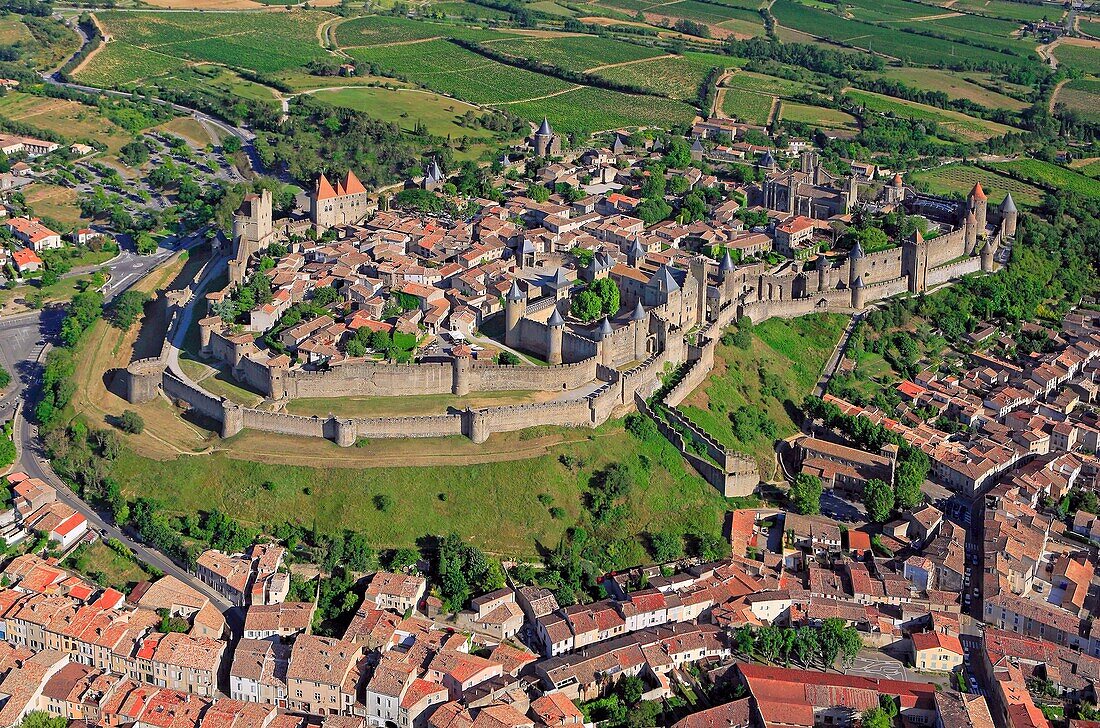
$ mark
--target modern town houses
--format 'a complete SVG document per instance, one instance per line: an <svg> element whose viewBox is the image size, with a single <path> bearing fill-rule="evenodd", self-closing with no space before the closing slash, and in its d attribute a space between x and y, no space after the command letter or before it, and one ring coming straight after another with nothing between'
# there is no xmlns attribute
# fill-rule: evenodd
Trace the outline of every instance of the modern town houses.
<svg viewBox="0 0 1100 728"><path fill-rule="evenodd" d="M60 248L64 244L61 235L47 227L37 218L14 217L5 221L4 225L15 237L36 253L46 250Z"/></svg>

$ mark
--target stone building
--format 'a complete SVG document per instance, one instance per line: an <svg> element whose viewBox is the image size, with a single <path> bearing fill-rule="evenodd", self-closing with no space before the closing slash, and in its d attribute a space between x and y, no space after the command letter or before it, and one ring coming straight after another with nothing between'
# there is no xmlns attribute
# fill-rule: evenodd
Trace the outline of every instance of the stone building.
<svg viewBox="0 0 1100 728"><path fill-rule="evenodd" d="M769 209L807 217L813 219L824 219L845 214L853 208L857 200L857 183L854 175L843 177L828 172L822 165L815 152L804 152L801 156L799 169L777 170L772 160L770 169L762 183L760 193L760 204Z"/></svg>
<svg viewBox="0 0 1100 728"><path fill-rule="evenodd" d="M342 180L337 181L335 188L323 174L319 177L315 188L310 196L310 220L317 229L322 231L331 227L356 223L365 218L371 210L367 190L350 169Z"/></svg>
<svg viewBox="0 0 1100 728"><path fill-rule="evenodd" d="M535 155L542 157L560 156L561 152L561 138L554 133L547 119L545 117L541 124L528 141Z"/></svg>

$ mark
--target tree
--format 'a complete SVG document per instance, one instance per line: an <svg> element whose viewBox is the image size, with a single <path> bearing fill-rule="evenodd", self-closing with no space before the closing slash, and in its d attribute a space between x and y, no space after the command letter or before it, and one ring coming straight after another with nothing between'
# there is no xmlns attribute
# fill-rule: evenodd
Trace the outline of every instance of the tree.
<svg viewBox="0 0 1100 728"><path fill-rule="evenodd" d="M827 618L820 629L818 635L818 650L826 670L833 666L841 652L842 638L842 633L845 628L843 621L837 618Z"/></svg>
<svg viewBox="0 0 1100 728"><path fill-rule="evenodd" d="M393 503L392 497L387 494L378 494L373 497L373 503L377 510L384 512L388 512L392 509Z"/></svg>
<svg viewBox="0 0 1100 728"><path fill-rule="evenodd" d="M616 687L617 691L625 703L629 706L633 706L640 702L642 696L645 691L645 684L639 677L632 675L628 675L620 680Z"/></svg>
<svg viewBox="0 0 1100 728"><path fill-rule="evenodd" d="M130 329L144 311L144 306L149 300L149 295L143 292L131 289L126 291L116 298L110 308L110 322L115 326L124 331Z"/></svg>
<svg viewBox="0 0 1100 728"><path fill-rule="evenodd" d="M141 255L150 255L156 252L158 248L157 242L153 236L146 232L143 232L138 234L135 240L135 245L137 252Z"/></svg>
<svg viewBox="0 0 1100 728"><path fill-rule="evenodd" d="M864 711L861 717L861 725L865 728L892 728L892 723L891 719L881 707L875 707Z"/></svg>
<svg viewBox="0 0 1100 728"><path fill-rule="evenodd" d="M68 724L68 720L62 716L54 717L45 712L39 711L33 711L26 716L20 725L23 728L65 728Z"/></svg>
<svg viewBox="0 0 1100 728"><path fill-rule="evenodd" d="M698 535L698 556L707 561L714 561L730 557L731 547L729 542L719 536L712 533L707 532Z"/></svg>
<svg viewBox="0 0 1100 728"><path fill-rule="evenodd" d="M585 290L574 296L571 306L571 311L572 315L581 320L587 322L593 321L600 317L603 307L603 303L598 294L591 290Z"/></svg>
<svg viewBox="0 0 1100 728"><path fill-rule="evenodd" d="M752 627L747 625L743 625L736 630L734 637L735 643L739 652L746 657L751 657L754 651L756 638Z"/></svg>
<svg viewBox="0 0 1100 728"><path fill-rule="evenodd" d="M676 532L668 531L662 531L656 533L651 536L651 549L654 557L657 562L662 563L668 562L680 558L684 555L684 547L682 535Z"/></svg>
<svg viewBox="0 0 1100 728"><path fill-rule="evenodd" d="M612 315L616 313L620 306L620 294L617 284L609 277L596 280L591 284L590 289L600 298L601 304L601 312L606 315Z"/></svg>
<svg viewBox="0 0 1100 728"><path fill-rule="evenodd" d="M0 365L0 390L5 389L11 382L11 376L7 369Z"/></svg>
<svg viewBox="0 0 1100 728"><path fill-rule="evenodd" d="M899 464L895 478L896 482L896 501L899 508L911 509L919 505L923 500L921 487L930 469L930 462L928 457L923 451L905 444L899 454Z"/></svg>
<svg viewBox="0 0 1100 728"><path fill-rule="evenodd" d="M394 551L387 564L387 568L391 571L395 572L399 572L416 564L420 557L419 552L415 549L408 547L403 547Z"/></svg>
<svg viewBox="0 0 1100 728"><path fill-rule="evenodd" d="M345 345L345 352L350 357L362 357L366 355L366 347L362 340L356 337L349 339Z"/></svg>
<svg viewBox="0 0 1100 728"><path fill-rule="evenodd" d="M804 473L800 473L796 478L788 493L792 505L800 515L820 514L820 501L823 491L822 481L819 477Z"/></svg>
<svg viewBox="0 0 1100 728"><path fill-rule="evenodd" d="M138 167L149 159L149 151L147 147L143 142L135 140L126 144L120 148L120 158L128 167Z"/></svg>
<svg viewBox="0 0 1100 728"><path fill-rule="evenodd" d="M496 358L496 363L500 365L515 366L521 363L520 358L514 353L507 351L501 351Z"/></svg>
<svg viewBox="0 0 1100 728"><path fill-rule="evenodd" d="M794 633L793 651L800 663L804 666L809 666L812 659L818 651L818 634L814 627L804 626L797 629Z"/></svg>
<svg viewBox="0 0 1100 728"><path fill-rule="evenodd" d="M119 418L119 427L125 432L132 434L142 434L145 424L143 419L136 411L126 409Z"/></svg>
<svg viewBox="0 0 1100 728"><path fill-rule="evenodd" d="M880 479L870 479L864 484L863 501L868 513L868 517L875 523L886 523L893 511L895 498L894 493L890 486Z"/></svg>

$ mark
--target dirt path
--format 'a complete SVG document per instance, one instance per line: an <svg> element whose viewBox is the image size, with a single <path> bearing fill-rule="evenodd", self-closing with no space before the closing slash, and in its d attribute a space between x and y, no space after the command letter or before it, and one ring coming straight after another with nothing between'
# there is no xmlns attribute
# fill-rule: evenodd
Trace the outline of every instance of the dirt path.
<svg viewBox="0 0 1100 728"><path fill-rule="evenodd" d="M677 57L673 54L666 54L660 56L650 57L615 63L601 65L586 69L582 73L590 73L603 70L631 65L664 59Z"/></svg>
<svg viewBox="0 0 1100 728"><path fill-rule="evenodd" d="M1057 96L1059 92L1065 84L1067 84L1070 79L1064 79L1058 82L1051 95L1048 105L1048 113L1054 114L1053 113L1056 102Z"/></svg>
<svg viewBox="0 0 1100 728"><path fill-rule="evenodd" d="M767 125L771 125L779 111L779 104L780 102L778 97L773 97L771 107L769 111Z"/></svg>
<svg viewBox="0 0 1100 728"><path fill-rule="evenodd" d="M103 30L99 23L98 19L94 13L88 15L99 32L101 39L100 43L87 54L84 59L79 62L70 72L70 76L75 76L86 67L89 62L106 46L105 36Z"/></svg>
<svg viewBox="0 0 1100 728"><path fill-rule="evenodd" d="M586 87L581 85L577 85L567 89L542 96L492 104L487 105L493 107L538 101L555 97L581 89Z"/></svg>
<svg viewBox="0 0 1100 728"><path fill-rule="evenodd" d="M932 15L895 20L890 20L882 21L883 24L896 23L919 22L931 21L961 16L964 14L956 11Z"/></svg>

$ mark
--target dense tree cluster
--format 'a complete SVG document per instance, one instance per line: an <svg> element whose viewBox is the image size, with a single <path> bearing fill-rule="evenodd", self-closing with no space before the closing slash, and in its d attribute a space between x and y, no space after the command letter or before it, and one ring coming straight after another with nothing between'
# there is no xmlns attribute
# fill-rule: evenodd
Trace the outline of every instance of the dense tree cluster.
<svg viewBox="0 0 1100 728"><path fill-rule="evenodd" d="M845 665L850 665L863 647L862 639L855 628L845 626L843 620L836 618L827 618L819 628L809 626L794 628L771 625L757 628L747 625L738 628L734 633L734 645L741 654L748 658L759 657L769 662L798 663L808 668L830 669L841 656Z"/></svg>
<svg viewBox="0 0 1100 728"><path fill-rule="evenodd" d="M477 547L463 542L457 534L451 534L439 540L435 575L445 610L456 612L464 608L473 595L486 593L501 588L505 582L500 563L488 557Z"/></svg>

